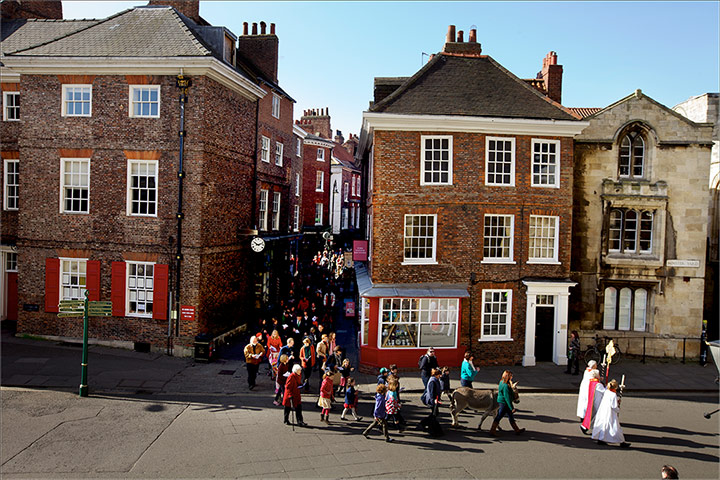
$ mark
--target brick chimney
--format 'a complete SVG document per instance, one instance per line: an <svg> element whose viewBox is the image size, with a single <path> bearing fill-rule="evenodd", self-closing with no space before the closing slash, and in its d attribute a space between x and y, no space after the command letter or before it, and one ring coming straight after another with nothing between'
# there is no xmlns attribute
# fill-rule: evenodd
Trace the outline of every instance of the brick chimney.
<svg viewBox="0 0 720 480"><path fill-rule="evenodd" d="M252 23L252 31L249 35L244 23L243 35L238 38L238 54L248 61L267 79L275 83L278 83L278 54L279 40L275 33L275 24L271 22L269 34L266 30L266 22L260 22L260 32L258 35L258 23Z"/></svg>
<svg viewBox="0 0 720 480"><path fill-rule="evenodd" d="M0 15L3 21L19 19L63 19L62 4L60 0L3 0L0 3Z"/></svg>
<svg viewBox="0 0 720 480"><path fill-rule="evenodd" d="M202 23L199 13L199 0L149 0L147 5L163 6L167 6L175 8L179 12L197 23Z"/></svg>
<svg viewBox="0 0 720 480"><path fill-rule="evenodd" d="M345 140L340 130L336 130L336 134L334 138L334 141L337 143L342 144L346 141Z"/></svg>
<svg viewBox="0 0 720 480"><path fill-rule="evenodd" d="M303 129L312 134L330 140L332 133L330 121L329 108L325 108L323 109L313 109L305 110L303 115L300 120Z"/></svg>
<svg viewBox="0 0 720 480"><path fill-rule="evenodd" d="M563 66L557 64L557 53L551 50L543 59L542 69L537 75L537 79L542 79L544 83L546 93L549 98L561 104Z"/></svg>
<svg viewBox="0 0 720 480"><path fill-rule="evenodd" d="M464 40L464 31L458 31L456 36L456 29L454 25L449 25L446 37L446 42L443 49L443 54L455 56L473 57L477 57L481 55L482 51L480 43L477 43L477 30L473 28L469 31L468 40L466 43Z"/></svg>

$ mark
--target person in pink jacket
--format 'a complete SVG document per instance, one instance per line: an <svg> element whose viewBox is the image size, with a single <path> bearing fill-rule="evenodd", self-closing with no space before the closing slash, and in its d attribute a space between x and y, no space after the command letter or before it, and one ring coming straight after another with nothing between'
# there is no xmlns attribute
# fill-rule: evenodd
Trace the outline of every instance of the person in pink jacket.
<svg viewBox="0 0 720 480"><path fill-rule="evenodd" d="M323 377L323 380L320 389L320 394L318 404L322 409L321 414L321 420L327 424L329 424L329 414L331 407L331 403L333 395L333 377L334 373L330 371L326 371Z"/></svg>

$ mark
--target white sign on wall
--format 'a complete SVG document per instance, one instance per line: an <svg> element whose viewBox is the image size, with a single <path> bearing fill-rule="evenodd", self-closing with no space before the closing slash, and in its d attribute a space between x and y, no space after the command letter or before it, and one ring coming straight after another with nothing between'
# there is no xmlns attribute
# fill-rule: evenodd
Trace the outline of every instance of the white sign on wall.
<svg viewBox="0 0 720 480"><path fill-rule="evenodd" d="M699 268L700 264L699 260L680 260L675 259L666 261L666 266L671 267L682 267Z"/></svg>

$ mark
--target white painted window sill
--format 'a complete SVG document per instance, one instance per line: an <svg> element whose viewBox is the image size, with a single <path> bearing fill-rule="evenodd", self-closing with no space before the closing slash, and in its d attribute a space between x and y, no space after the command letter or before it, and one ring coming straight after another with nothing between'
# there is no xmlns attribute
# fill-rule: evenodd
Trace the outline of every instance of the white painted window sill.
<svg viewBox="0 0 720 480"><path fill-rule="evenodd" d="M414 262L404 261L400 264L404 266L419 265L436 265L439 263L436 261L432 261Z"/></svg>
<svg viewBox="0 0 720 480"><path fill-rule="evenodd" d="M479 337L478 342L511 342L515 340L512 338L480 338Z"/></svg>
<svg viewBox="0 0 720 480"><path fill-rule="evenodd" d="M554 260L529 260L525 263L530 264L538 264L557 265L561 265L562 263L558 261Z"/></svg>
<svg viewBox="0 0 720 480"><path fill-rule="evenodd" d="M480 264L516 264L516 262L512 260L500 259L483 259Z"/></svg>

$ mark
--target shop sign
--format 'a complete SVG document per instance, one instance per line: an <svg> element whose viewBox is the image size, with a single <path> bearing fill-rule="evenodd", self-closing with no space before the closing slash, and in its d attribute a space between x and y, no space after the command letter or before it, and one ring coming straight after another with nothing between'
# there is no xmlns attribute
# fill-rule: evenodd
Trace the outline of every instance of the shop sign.
<svg viewBox="0 0 720 480"><path fill-rule="evenodd" d="M368 240L353 240L353 261L367 261L368 257Z"/></svg>
<svg viewBox="0 0 720 480"><path fill-rule="evenodd" d="M345 316L348 317L355 317L355 302L351 301L346 301L345 304Z"/></svg>

